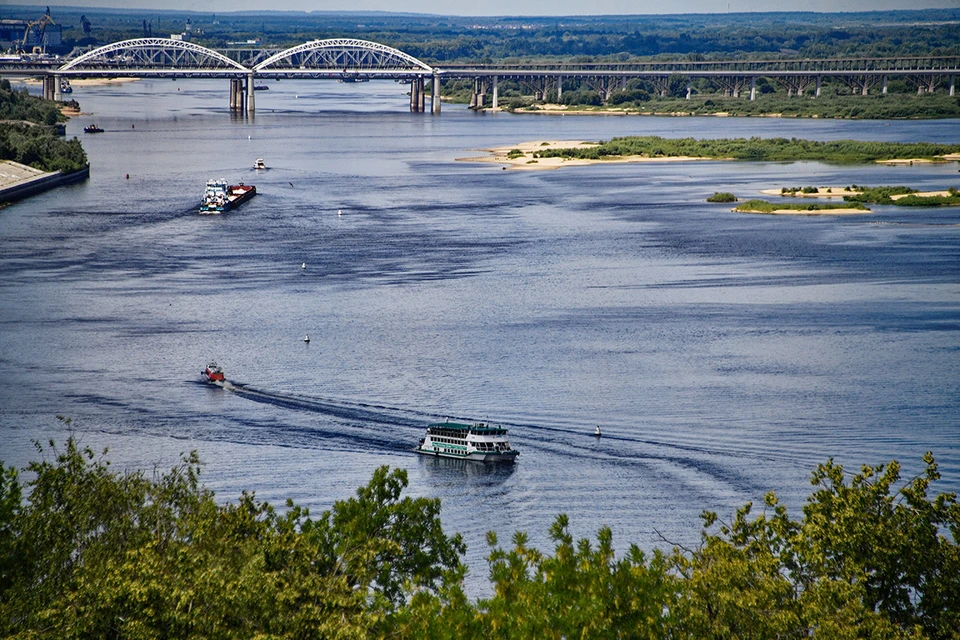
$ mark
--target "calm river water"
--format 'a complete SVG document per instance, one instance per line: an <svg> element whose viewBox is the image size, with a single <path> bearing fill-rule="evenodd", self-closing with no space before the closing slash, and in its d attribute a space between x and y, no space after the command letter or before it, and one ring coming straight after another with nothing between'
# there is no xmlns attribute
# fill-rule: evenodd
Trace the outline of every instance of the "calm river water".
<svg viewBox="0 0 960 640"><path fill-rule="evenodd" d="M960 142L960 121L858 122L809 120L485 115L447 104L439 117L409 114L403 86L390 83L270 82L253 120L235 119L227 110L227 81L154 81L75 89L85 114L68 123L68 134L81 136L92 165L90 182L44 194L0 210L0 458L19 467L37 456L31 441L68 437L56 415L70 416L82 444L109 448L115 468L148 469L173 466L181 452L197 449L207 464L204 479L226 501L247 489L279 506L287 496L317 512L352 494L379 464L408 469L411 494L441 498L446 531L465 534L474 593L487 590L484 533L524 530L542 547L555 515L569 513L575 536L592 536L603 523L613 528L617 549L696 543L703 508L726 514L774 489L798 517L813 467L831 456L851 469L898 459L912 475L929 449L942 465L941 490L960 489L960 210L878 208L869 217L751 217L704 201L717 190L755 198L761 189L813 185L907 185L928 190L960 185L957 163L890 167L786 163L682 163L577 167L549 172L504 171L497 165L454 162L487 146L541 139L602 139L629 134ZM411 453L427 422L446 416L502 422L522 456L511 468L445 463ZM214 177L256 184L260 196L222 217L195 214L204 183ZM232 393L201 383L199 371L212 358L249 391ZM107 132L85 137L81 127L93 121ZM263 173L250 168L258 156L270 167Z"/></svg>

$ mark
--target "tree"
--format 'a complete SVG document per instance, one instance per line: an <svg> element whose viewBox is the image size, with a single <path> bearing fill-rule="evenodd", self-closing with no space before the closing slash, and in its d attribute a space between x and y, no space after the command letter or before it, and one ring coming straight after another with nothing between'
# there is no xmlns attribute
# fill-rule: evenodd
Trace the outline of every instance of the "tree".
<svg viewBox="0 0 960 640"><path fill-rule="evenodd" d="M142 472L114 473L104 457L70 439L63 451L50 444L55 459L32 463L27 469L36 477L26 484L26 501L21 503L18 476L5 466L0 474L0 636L42 638L117 637L159 638L308 637L365 638L404 602L408 593L437 594L447 581L462 579L462 541L444 536L439 521L439 500L400 498L407 483L405 471L380 468L355 498L337 503L314 522L307 511L289 502L283 515L246 492L235 504L219 505L199 481L201 466L195 452L168 472L148 479Z"/></svg>

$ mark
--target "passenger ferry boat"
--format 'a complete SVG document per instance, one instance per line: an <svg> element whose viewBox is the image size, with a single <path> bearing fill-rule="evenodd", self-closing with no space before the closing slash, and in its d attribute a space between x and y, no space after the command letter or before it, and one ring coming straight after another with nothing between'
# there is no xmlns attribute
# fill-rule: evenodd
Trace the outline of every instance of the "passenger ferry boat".
<svg viewBox="0 0 960 640"><path fill-rule="evenodd" d="M208 382L224 382L225 377L221 367L215 362L212 360L200 374L205 377Z"/></svg>
<svg viewBox="0 0 960 640"><path fill-rule="evenodd" d="M256 194L256 187L252 185L227 185L226 180L208 180L201 202L199 214L216 214L225 212L241 204Z"/></svg>
<svg viewBox="0 0 960 640"><path fill-rule="evenodd" d="M420 440L417 452L425 455L486 462L513 462L520 453L511 447L507 439L507 430L503 427L482 422L476 422L471 424L447 421L428 425L425 437Z"/></svg>

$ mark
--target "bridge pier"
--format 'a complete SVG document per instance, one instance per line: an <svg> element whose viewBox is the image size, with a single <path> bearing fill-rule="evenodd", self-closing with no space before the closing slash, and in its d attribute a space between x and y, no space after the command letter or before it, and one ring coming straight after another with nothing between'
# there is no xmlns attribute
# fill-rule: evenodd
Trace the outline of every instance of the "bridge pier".
<svg viewBox="0 0 960 640"><path fill-rule="evenodd" d="M410 111L416 113L420 113L425 111L425 84L423 76L417 76L411 81L410 102Z"/></svg>
<svg viewBox="0 0 960 640"><path fill-rule="evenodd" d="M756 98L756 78L754 75L750 80L750 101L754 101Z"/></svg>
<svg viewBox="0 0 960 640"><path fill-rule="evenodd" d="M230 81L230 110L234 112L243 112L245 108L245 100L244 83L243 79L237 78L232 78Z"/></svg>
<svg viewBox="0 0 960 640"><path fill-rule="evenodd" d="M61 87L61 80L60 76L53 76L54 82L54 100L60 103L63 99Z"/></svg>
<svg viewBox="0 0 960 640"><path fill-rule="evenodd" d="M492 79L492 108L494 111L498 110L498 76L494 75Z"/></svg>
<svg viewBox="0 0 960 640"><path fill-rule="evenodd" d="M431 110L433 114L439 114L441 110L440 78L438 73L434 72L431 89Z"/></svg>
<svg viewBox="0 0 960 640"><path fill-rule="evenodd" d="M881 91L883 95L886 95L888 91L888 80L887 76L883 76L882 79L882 87Z"/></svg>
<svg viewBox="0 0 960 640"><path fill-rule="evenodd" d="M474 110L479 110L483 108L485 103L485 88L483 80L480 78L475 78L473 94L471 97L470 108Z"/></svg>
<svg viewBox="0 0 960 640"><path fill-rule="evenodd" d="M821 93L822 82L822 78L819 74L816 77L816 82L815 97L820 97Z"/></svg>
<svg viewBox="0 0 960 640"><path fill-rule="evenodd" d="M563 91L563 77L558 75L557 80L557 102L560 104Z"/></svg>
<svg viewBox="0 0 960 640"><path fill-rule="evenodd" d="M688 83L686 87L686 95L685 99L689 100L691 99L692 91L692 85Z"/></svg>
<svg viewBox="0 0 960 640"><path fill-rule="evenodd" d="M247 86L246 98L247 96L246 112L249 116L253 116L255 112L255 85L254 76L252 73L247 76L246 82Z"/></svg>
<svg viewBox="0 0 960 640"><path fill-rule="evenodd" d="M47 100L54 100L56 90L55 88L56 82L54 76L43 76L43 98Z"/></svg>
<svg viewBox="0 0 960 640"><path fill-rule="evenodd" d="M949 86L949 96L951 97L955 96L955 75L950 75Z"/></svg>

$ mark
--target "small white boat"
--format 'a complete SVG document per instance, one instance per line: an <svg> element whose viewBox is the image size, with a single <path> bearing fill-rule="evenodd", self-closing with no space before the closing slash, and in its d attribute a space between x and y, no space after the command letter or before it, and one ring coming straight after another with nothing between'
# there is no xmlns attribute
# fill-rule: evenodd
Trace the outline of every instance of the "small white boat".
<svg viewBox="0 0 960 640"><path fill-rule="evenodd" d="M599 425L597 425L595 429L594 434L597 437L601 437L602 433Z"/></svg>
<svg viewBox="0 0 960 640"><path fill-rule="evenodd" d="M304 270L306 269L306 264L304 261L301 266L301 269Z"/></svg>
<svg viewBox="0 0 960 640"><path fill-rule="evenodd" d="M304 337L303 341L306 343L308 343L310 342L310 338L308 334Z"/></svg>
<svg viewBox="0 0 960 640"><path fill-rule="evenodd" d="M254 164L253 168L256 170L265 170L266 166L264 160L261 158L257 158Z"/></svg>

